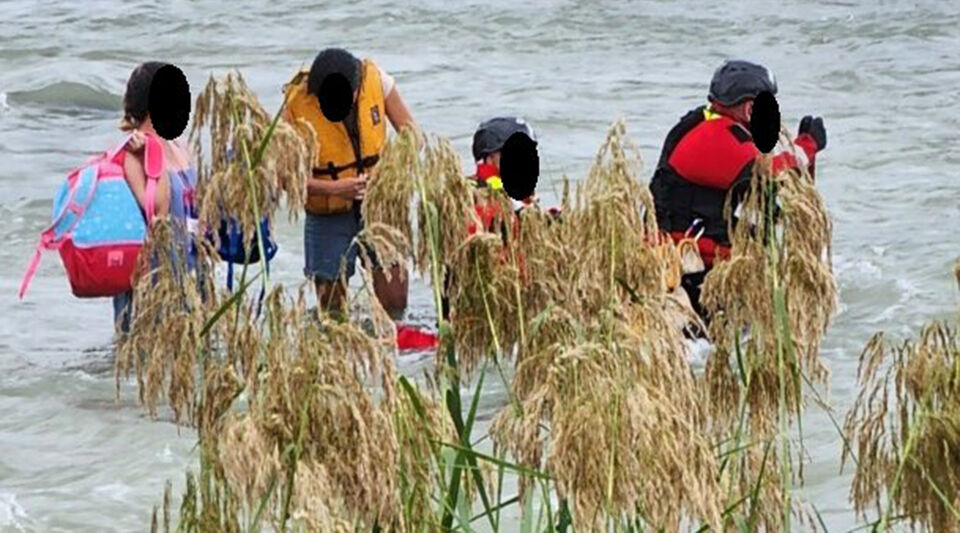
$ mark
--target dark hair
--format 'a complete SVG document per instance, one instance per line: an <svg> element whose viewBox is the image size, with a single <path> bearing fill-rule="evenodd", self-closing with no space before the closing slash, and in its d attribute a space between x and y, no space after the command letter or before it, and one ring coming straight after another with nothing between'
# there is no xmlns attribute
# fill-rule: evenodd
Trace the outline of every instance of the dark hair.
<svg viewBox="0 0 960 533"><path fill-rule="evenodd" d="M123 99L124 116L121 125L121 129L127 131L135 129L145 120L149 113L149 99L151 86L155 75L160 69L169 63L152 61L143 63L133 70L127 82L126 89Z"/></svg>
<svg viewBox="0 0 960 533"><path fill-rule="evenodd" d="M356 91L359 85L359 74L360 60L346 50L338 48L328 48L321 51L316 57L310 69L308 80L308 93L315 95L320 95L320 88L325 78L331 74L339 74L345 77L349 83L351 91Z"/></svg>

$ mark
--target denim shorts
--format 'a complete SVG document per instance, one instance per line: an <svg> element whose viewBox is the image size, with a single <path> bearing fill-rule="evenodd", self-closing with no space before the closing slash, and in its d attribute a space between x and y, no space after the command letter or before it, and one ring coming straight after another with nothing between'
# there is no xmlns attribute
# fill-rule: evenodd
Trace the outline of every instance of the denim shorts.
<svg viewBox="0 0 960 533"><path fill-rule="evenodd" d="M348 280L355 274L355 264L359 254L359 248L355 238L363 227L358 208L345 213L325 215L306 214L304 229L304 244L305 264L304 273L307 278L316 281L336 281L342 273ZM376 259L371 255L371 261Z"/></svg>

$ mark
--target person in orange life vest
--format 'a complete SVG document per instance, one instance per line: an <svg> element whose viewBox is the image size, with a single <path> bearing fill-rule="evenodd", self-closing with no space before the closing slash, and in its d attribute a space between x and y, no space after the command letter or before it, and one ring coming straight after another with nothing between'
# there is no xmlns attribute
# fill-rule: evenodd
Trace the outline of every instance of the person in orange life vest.
<svg viewBox="0 0 960 533"><path fill-rule="evenodd" d="M686 235L702 234L697 243L706 268L703 272L685 274L681 281L696 311L706 319L706 314L699 302L700 285L714 262L730 257L730 239L723 209L729 193L734 211L738 202L747 191L755 162L760 153L753 141L749 128L755 98L763 91L776 95L776 81L766 67L740 60L726 61L715 72L709 87L708 104L688 112L667 135L650 187L655 203L658 225L678 242ZM806 165L812 170L816 154L826 147L827 139L822 118L806 116L801 121L795 144L800 149L796 154L783 152L773 157L772 163L774 172Z"/></svg>
<svg viewBox="0 0 960 533"><path fill-rule="evenodd" d="M348 279L353 275L358 252L353 240L361 230L360 206L364 196L370 169L376 165L386 138L385 119L397 130L414 123L410 110L398 91L394 79L369 59L360 60L343 49L327 48L317 55L309 71L300 70L284 88L286 96L285 118L292 123L302 120L309 123L316 135L317 155L312 179L308 179L305 230L305 275L315 282L319 307L336 313L343 312L346 300L346 283L341 281L341 273ZM379 264L374 271L374 291L386 310L397 320L401 317L407 305L407 277L403 265L391 265L390 281Z"/></svg>

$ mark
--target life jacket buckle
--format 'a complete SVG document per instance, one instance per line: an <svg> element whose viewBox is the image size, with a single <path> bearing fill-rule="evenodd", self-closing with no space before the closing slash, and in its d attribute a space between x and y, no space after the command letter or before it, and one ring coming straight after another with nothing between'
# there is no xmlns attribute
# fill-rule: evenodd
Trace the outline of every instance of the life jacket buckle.
<svg viewBox="0 0 960 533"><path fill-rule="evenodd" d="M703 219L696 217L684 233L684 239L690 239L696 230L696 234L691 238L695 241L699 240L705 232L705 227Z"/></svg>
<svg viewBox="0 0 960 533"><path fill-rule="evenodd" d="M706 266L699 248L699 240L703 235L705 231L705 227L702 219L696 218L691 224L685 232L683 238L678 244L678 251L680 256L681 270L683 275L698 273L702 272L706 270Z"/></svg>

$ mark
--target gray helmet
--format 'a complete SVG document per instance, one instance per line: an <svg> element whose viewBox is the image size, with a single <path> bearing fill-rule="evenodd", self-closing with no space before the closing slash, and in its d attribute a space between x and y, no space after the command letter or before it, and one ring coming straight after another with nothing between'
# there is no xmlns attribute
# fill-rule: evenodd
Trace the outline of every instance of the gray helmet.
<svg viewBox="0 0 960 533"><path fill-rule="evenodd" d="M754 98L763 91L767 91L776 96L777 91L777 85L773 74L763 66L742 60L729 60L715 71L710 86L708 100L727 106L733 106L749 98Z"/></svg>
<svg viewBox="0 0 960 533"><path fill-rule="evenodd" d="M521 118L515 117L496 117L481 123L478 127L473 138L472 150L475 161L479 161L489 154L502 149L508 138L515 133L523 133L536 144L536 138L531 126Z"/></svg>

